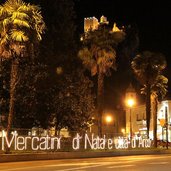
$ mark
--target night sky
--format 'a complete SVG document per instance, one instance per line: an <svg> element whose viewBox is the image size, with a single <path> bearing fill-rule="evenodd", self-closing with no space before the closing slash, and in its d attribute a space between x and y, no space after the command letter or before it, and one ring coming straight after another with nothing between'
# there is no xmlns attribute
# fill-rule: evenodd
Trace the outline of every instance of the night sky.
<svg viewBox="0 0 171 171"><path fill-rule="evenodd" d="M145 50L149 50L155 52L160 52L164 54L166 58L168 66L164 73L167 78L171 80L171 58L170 60L171 52L170 48L171 44L171 25L170 21L171 17L171 9L168 1L162 0L159 1L155 0L147 0L149 1L143 0L144 1L139 0L135 1L135 0L131 1L131 0L127 1L121 0L76 0L75 8L77 17L77 24L79 29L83 32L84 18L86 17L90 17L94 16L99 19L103 15L107 17L109 22L112 27L114 22L118 23L119 26L126 25L132 25L136 24L138 28L140 41L139 52ZM109 97L108 102L114 101L115 96L116 92L114 92L112 86L114 86L114 82L108 85L108 90L106 90ZM171 84L170 80L169 82L169 93L170 95Z"/></svg>
<svg viewBox="0 0 171 171"><path fill-rule="evenodd" d="M160 1L154 0L150 0L146 1L146 0L140 1L142 0L133 1L129 0L129 3L124 3L127 1L121 0L76 0L76 8L77 18L80 22L78 26L83 28L83 21L84 17L89 17L94 16L99 19L102 14L107 17L111 25L115 22L121 25L137 24L139 30L140 42L140 50L149 50L162 52L166 56L168 60L171 53L169 45L171 45L171 25L170 21L171 15L171 11L169 1L161 0Z"/></svg>

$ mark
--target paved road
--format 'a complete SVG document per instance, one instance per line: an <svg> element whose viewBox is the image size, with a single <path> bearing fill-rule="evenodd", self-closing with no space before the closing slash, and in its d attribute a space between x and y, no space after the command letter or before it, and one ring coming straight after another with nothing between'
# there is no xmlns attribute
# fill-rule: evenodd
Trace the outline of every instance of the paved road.
<svg viewBox="0 0 171 171"><path fill-rule="evenodd" d="M0 171L114 171L112 170L119 171L170 171L171 169L171 155L144 155L142 156L132 156L114 157L100 158L78 159L59 160L39 161L20 162L6 163L0 163Z"/></svg>

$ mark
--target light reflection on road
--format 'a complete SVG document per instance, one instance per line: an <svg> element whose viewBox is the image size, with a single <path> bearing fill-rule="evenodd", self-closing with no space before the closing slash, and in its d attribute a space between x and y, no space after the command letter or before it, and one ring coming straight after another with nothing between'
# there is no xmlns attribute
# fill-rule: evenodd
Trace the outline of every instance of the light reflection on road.
<svg viewBox="0 0 171 171"><path fill-rule="evenodd" d="M113 170L120 171L154 171L162 171L160 170L166 171L170 171L171 165L171 155L145 155L141 156L133 156L111 157L99 158L77 159L70 159L60 160L38 161L20 162L4 163L0 163L0 171L105 171L109 170L109 171Z"/></svg>

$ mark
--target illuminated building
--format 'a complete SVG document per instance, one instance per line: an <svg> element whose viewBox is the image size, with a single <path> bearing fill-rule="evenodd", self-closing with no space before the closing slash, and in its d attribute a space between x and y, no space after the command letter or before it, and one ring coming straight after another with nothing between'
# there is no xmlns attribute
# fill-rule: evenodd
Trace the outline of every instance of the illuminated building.
<svg viewBox="0 0 171 171"><path fill-rule="evenodd" d="M100 23L99 20L95 17L90 17L84 18L84 31L85 33L91 30L91 31L96 30L97 30L100 24L104 24L108 25L109 23L110 22L106 19L108 18L102 15L100 19ZM115 22L111 31L112 32L116 32L123 31L123 30L118 28Z"/></svg>
<svg viewBox="0 0 171 171"><path fill-rule="evenodd" d="M88 17L90 18L84 18L84 32L87 32L91 30L95 30L99 28L98 27L99 23L97 18L93 17Z"/></svg>
<svg viewBox="0 0 171 171"><path fill-rule="evenodd" d="M165 129L166 113L167 115L168 121L167 119L168 125L168 139L171 143L171 100L166 100L158 103L157 122L157 139L164 140L166 140L166 127ZM133 136L137 136L141 135L145 137L147 132L146 117L146 109L145 104L135 104L131 109L132 121L131 119L132 125L132 130ZM130 111L129 107L126 107L126 134L129 135L130 133ZM151 107L151 111L150 130L149 135L152 140L153 138L153 111L154 113L153 104ZM135 98L136 98L136 93L134 89L133 91L133 87L131 88L129 87L126 92L126 98L130 97L131 96Z"/></svg>
<svg viewBox="0 0 171 171"><path fill-rule="evenodd" d="M118 32L123 31L117 27L116 23L114 23L113 27L112 32Z"/></svg>
<svg viewBox="0 0 171 171"><path fill-rule="evenodd" d="M107 22L107 17L106 17L102 15L100 19L100 23L103 24L109 24L108 20Z"/></svg>

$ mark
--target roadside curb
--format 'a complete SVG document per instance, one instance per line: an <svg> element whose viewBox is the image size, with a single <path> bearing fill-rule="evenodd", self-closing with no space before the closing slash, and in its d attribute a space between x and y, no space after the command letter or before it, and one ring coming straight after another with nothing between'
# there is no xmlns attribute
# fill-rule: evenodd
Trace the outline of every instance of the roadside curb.
<svg viewBox="0 0 171 171"><path fill-rule="evenodd" d="M70 159L85 158L89 158L108 157L121 156L140 155L146 155L165 154L171 154L171 150L165 150L156 149L152 150L125 150L121 151L103 152L66 152L40 153L19 154L0 154L0 163L5 162L9 162L26 161L45 160L49 160L66 159Z"/></svg>

